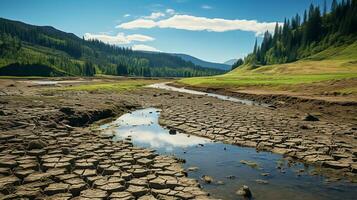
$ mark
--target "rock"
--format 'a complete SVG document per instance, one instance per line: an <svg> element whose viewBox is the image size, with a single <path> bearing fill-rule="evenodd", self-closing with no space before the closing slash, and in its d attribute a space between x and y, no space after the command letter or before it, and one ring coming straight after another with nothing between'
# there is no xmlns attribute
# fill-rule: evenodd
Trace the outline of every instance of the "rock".
<svg viewBox="0 0 357 200"><path fill-rule="evenodd" d="M138 186L130 185L127 189L127 191L131 193L131 194L137 198L144 195L148 192L148 189L144 187L140 186Z"/></svg>
<svg viewBox="0 0 357 200"><path fill-rule="evenodd" d="M268 184L268 181L260 179L258 179L256 180L254 181L260 184Z"/></svg>
<svg viewBox="0 0 357 200"><path fill-rule="evenodd" d="M89 189L82 191L80 195L82 197L84 197L90 199L94 199L98 198L99 199L103 199L107 197L108 193L105 191L98 189Z"/></svg>
<svg viewBox="0 0 357 200"><path fill-rule="evenodd" d="M99 187L98 188L105 191L110 192L108 193L117 192L124 191L125 189L125 187L119 183L110 183L103 185Z"/></svg>
<svg viewBox="0 0 357 200"><path fill-rule="evenodd" d="M60 193L58 194L46 197L45 197L41 200L67 200L72 199L72 194L68 193Z"/></svg>
<svg viewBox="0 0 357 200"><path fill-rule="evenodd" d="M14 160L0 160L0 167L3 168L13 168L17 166L19 164Z"/></svg>
<svg viewBox="0 0 357 200"><path fill-rule="evenodd" d="M233 175L230 175L225 177L228 179L235 179L237 177Z"/></svg>
<svg viewBox="0 0 357 200"><path fill-rule="evenodd" d="M261 176L269 176L271 174L269 173L261 173Z"/></svg>
<svg viewBox="0 0 357 200"><path fill-rule="evenodd" d="M15 176L4 176L6 177L1 177L0 180L0 192L6 190L7 192L8 188L9 187L13 187L14 185L18 185L20 183L20 179L19 179Z"/></svg>
<svg viewBox="0 0 357 200"><path fill-rule="evenodd" d="M114 199L127 200L131 200L135 199L133 195L132 197L132 194L128 192L114 192L110 195L110 199Z"/></svg>
<svg viewBox="0 0 357 200"><path fill-rule="evenodd" d="M69 153L70 155L71 149L67 147L63 147L61 150L63 154L68 155Z"/></svg>
<svg viewBox="0 0 357 200"><path fill-rule="evenodd" d="M337 161L325 161L324 163L323 161L323 166L336 169L348 168L350 165L348 163L344 163Z"/></svg>
<svg viewBox="0 0 357 200"><path fill-rule="evenodd" d="M143 196L137 199L140 200L156 200L156 198L154 196L150 195L147 195Z"/></svg>
<svg viewBox="0 0 357 200"><path fill-rule="evenodd" d="M40 172L35 172L37 173L33 173L29 175L26 178L25 176L24 183L29 183L39 181L43 181L49 178L49 174Z"/></svg>
<svg viewBox="0 0 357 200"><path fill-rule="evenodd" d="M174 129L170 129L169 132L170 135L176 135L177 131Z"/></svg>
<svg viewBox="0 0 357 200"><path fill-rule="evenodd" d="M68 191L70 185L69 184L61 183L52 183L54 184L50 184L46 189L45 187L44 193L47 195L52 195L60 193L64 193Z"/></svg>
<svg viewBox="0 0 357 200"><path fill-rule="evenodd" d="M240 159L240 163L247 165L253 168L258 168L259 167L257 163L253 161L241 160Z"/></svg>
<svg viewBox="0 0 357 200"><path fill-rule="evenodd" d="M319 118L313 115L309 114L308 114L304 117L304 121L319 121Z"/></svg>
<svg viewBox="0 0 357 200"><path fill-rule="evenodd" d="M47 146L47 144L41 140L33 140L29 142L27 149L29 150L38 149L42 149Z"/></svg>
<svg viewBox="0 0 357 200"><path fill-rule="evenodd" d="M28 198L29 199L34 199L39 196L41 195L41 189L39 188L20 188L22 189L18 189L15 194L16 194L16 197L20 199L22 198L24 199Z"/></svg>
<svg viewBox="0 0 357 200"><path fill-rule="evenodd" d="M200 168L196 167L191 167L187 168L187 171L196 171Z"/></svg>
<svg viewBox="0 0 357 200"><path fill-rule="evenodd" d="M222 181L217 181L216 184L219 185L223 185L226 184Z"/></svg>
<svg viewBox="0 0 357 200"><path fill-rule="evenodd" d="M163 179L159 177L158 177L154 179L149 181L149 184L151 188L158 189L163 189L167 188L166 182L165 179Z"/></svg>
<svg viewBox="0 0 357 200"><path fill-rule="evenodd" d="M244 185L235 193L246 198L250 199L252 198L252 194L248 186Z"/></svg>
<svg viewBox="0 0 357 200"><path fill-rule="evenodd" d="M205 175L204 176L203 174L202 179L204 182L209 184L213 182L213 178L209 176Z"/></svg>

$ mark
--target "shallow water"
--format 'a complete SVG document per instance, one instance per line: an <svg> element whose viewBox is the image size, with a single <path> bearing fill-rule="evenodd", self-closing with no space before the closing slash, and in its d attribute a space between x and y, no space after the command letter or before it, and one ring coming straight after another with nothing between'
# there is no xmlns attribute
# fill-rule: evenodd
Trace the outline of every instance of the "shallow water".
<svg viewBox="0 0 357 200"><path fill-rule="evenodd" d="M270 105L269 104L261 103L256 102L251 100L233 97L217 94L198 91L193 90L184 88L180 88L172 86L166 85L169 83L167 82L165 83L159 83L148 85L147 87L159 89L161 89L173 91L184 93L187 93L197 95L201 95L213 97L223 100L231 101L249 105L257 105L266 107Z"/></svg>
<svg viewBox="0 0 357 200"><path fill-rule="evenodd" d="M104 134L115 134L114 140L126 139L130 135L135 146L155 149L158 153L172 155L187 160L183 167L198 167L198 170L189 172L188 176L199 180L205 191L209 192L212 197L224 199L235 199L240 198L235 193L241 185L249 185L255 199L275 200L280 199L298 200L302 199L306 200L341 199L356 199L357 193L357 184L353 184L342 181L327 184L322 176L310 176L308 172L314 168L298 163L290 163L280 155L264 152L256 152L255 149L235 146L213 141L205 138L179 133L175 135L170 135L168 130L160 126L158 123L159 114L160 110L153 108L148 108L128 113L123 115L116 120L110 123L101 126ZM204 175L212 176L214 180L214 184L205 184L199 179ZM252 161L258 165L254 168L240 162L242 160ZM267 180L267 184L257 183L256 179ZM261 173L269 173L269 176L262 176ZM231 179L226 177L233 176L237 178ZM223 185L216 183L223 180ZM276 167L281 166L282 170Z"/></svg>

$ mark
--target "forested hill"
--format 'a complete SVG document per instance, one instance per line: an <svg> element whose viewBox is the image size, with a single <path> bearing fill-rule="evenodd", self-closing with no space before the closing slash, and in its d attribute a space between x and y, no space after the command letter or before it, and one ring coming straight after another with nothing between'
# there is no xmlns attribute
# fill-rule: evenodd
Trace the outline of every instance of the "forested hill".
<svg viewBox="0 0 357 200"><path fill-rule="evenodd" d="M227 71L231 69L231 63L230 65L226 64L210 62L202 60L192 56L185 54L175 53L171 54L179 57L186 61L189 61L197 65L209 68L225 70Z"/></svg>
<svg viewBox="0 0 357 200"><path fill-rule="evenodd" d="M357 0L344 0L339 3L335 0L331 4L331 10L327 11L326 4L322 10L318 7L311 5L308 10L305 11L302 17L298 15L298 14L289 20L285 20L282 26L277 25L273 34L266 32L261 45L255 44L253 52L246 57L243 64L252 66L256 68L262 65L278 64L291 62L308 57L331 47L335 47L352 44L357 40ZM238 67L240 63L234 67Z"/></svg>
<svg viewBox="0 0 357 200"><path fill-rule="evenodd" d="M205 68L186 61L179 57L164 53L155 53L136 51L132 51L131 49L114 46L95 40L88 41L78 37L71 33L66 33L49 26L35 26L16 21L0 18L0 75L12 75L19 76L23 75L36 76L49 76L78 75L91 76L95 74L120 75L141 76L148 76L187 77L219 74L225 72L220 70Z"/></svg>

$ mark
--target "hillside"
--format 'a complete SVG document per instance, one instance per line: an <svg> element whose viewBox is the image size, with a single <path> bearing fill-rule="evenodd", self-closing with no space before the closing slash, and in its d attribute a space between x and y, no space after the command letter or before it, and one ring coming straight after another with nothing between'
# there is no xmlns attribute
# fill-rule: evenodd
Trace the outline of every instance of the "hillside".
<svg viewBox="0 0 357 200"><path fill-rule="evenodd" d="M301 60L291 63L270 65L262 66L258 68L253 68L249 65L245 65L223 75L208 77L189 78L178 81L181 84L204 88L221 88L226 90L253 93L286 93L298 95L304 94L305 95L329 96L331 95L336 96L342 95L341 97L346 99L349 96L357 101L357 42L353 43L329 48L323 51Z"/></svg>
<svg viewBox="0 0 357 200"><path fill-rule="evenodd" d="M205 61L189 55L185 54L181 54L175 53L176 54L171 54L177 56L181 58L186 61L191 62L197 65L208 68L223 70L227 71L231 69L231 65L227 64L217 63Z"/></svg>
<svg viewBox="0 0 357 200"><path fill-rule="evenodd" d="M16 21L0 18L0 75L37 76L56 76L63 75L92 76L96 74L140 76L158 76L185 77L211 75L222 73L222 70L205 68L186 61L179 57L164 53L156 53L133 51L131 49L108 45L96 40L89 41L82 39L71 33L67 33L48 26L35 26Z"/></svg>
<svg viewBox="0 0 357 200"><path fill-rule="evenodd" d="M261 44L258 44L256 39L253 50L254 51L245 58L244 63L256 67L267 65L289 63L313 56L324 50L332 47L343 46L352 43L357 40L357 0L339 1L334 0L331 6L331 10L327 11L326 4L322 12L319 6L310 5L309 9L305 10L303 17L297 14L290 19L285 19L283 24L276 23L276 25L273 33L266 31Z"/></svg>

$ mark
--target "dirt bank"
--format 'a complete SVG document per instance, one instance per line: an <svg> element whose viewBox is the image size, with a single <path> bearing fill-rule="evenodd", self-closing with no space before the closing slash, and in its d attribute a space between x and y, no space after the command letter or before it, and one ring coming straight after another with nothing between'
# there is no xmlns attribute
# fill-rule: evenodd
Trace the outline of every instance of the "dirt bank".
<svg viewBox="0 0 357 200"><path fill-rule="evenodd" d="M255 90L234 90L223 88L210 88L189 86L176 83L170 83L170 85L178 87L183 87L194 90L225 95L239 98L252 100L261 103L271 104L273 108L289 109L298 110L306 113L310 113L319 117L331 120L344 121L348 121L352 123L356 123L357 109L357 102L353 99L347 98L323 97L319 97L311 95L298 95L293 93L285 92L278 92Z"/></svg>

